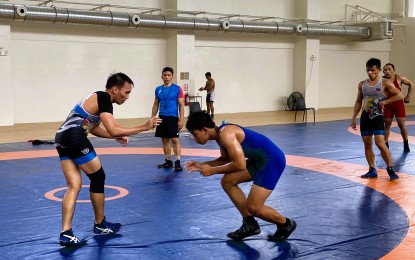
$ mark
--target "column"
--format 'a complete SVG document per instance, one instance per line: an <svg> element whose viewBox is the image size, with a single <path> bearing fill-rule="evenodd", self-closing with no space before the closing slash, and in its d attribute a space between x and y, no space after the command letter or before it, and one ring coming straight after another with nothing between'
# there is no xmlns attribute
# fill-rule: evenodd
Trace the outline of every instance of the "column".
<svg viewBox="0 0 415 260"><path fill-rule="evenodd" d="M319 58L320 40L307 38L306 36L297 36L295 43L294 52L293 73L294 77L293 82L294 85L293 90L302 93L305 97L307 107L313 107L318 109L319 81ZM314 20L319 20L320 16L319 11L319 0L296 0L296 17L302 17Z"/></svg>
<svg viewBox="0 0 415 260"><path fill-rule="evenodd" d="M14 124L13 96L13 88L11 76L11 60L10 43L11 39L10 34L10 25L0 24L0 94L1 92L0 99L1 104L0 107L0 126L9 126Z"/></svg>

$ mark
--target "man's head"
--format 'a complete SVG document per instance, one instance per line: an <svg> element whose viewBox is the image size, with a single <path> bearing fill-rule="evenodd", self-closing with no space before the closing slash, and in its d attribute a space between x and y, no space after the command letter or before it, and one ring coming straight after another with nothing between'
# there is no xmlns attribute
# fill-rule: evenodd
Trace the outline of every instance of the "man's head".
<svg viewBox="0 0 415 260"><path fill-rule="evenodd" d="M169 67L165 67L164 69L163 67L162 74L162 79L165 85L166 84L170 84L172 82L173 78L174 72L173 68Z"/></svg>
<svg viewBox="0 0 415 260"><path fill-rule="evenodd" d="M121 105L123 103L128 99L134 85L133 81L126 75L123 73L119 72L119 73L112 74L108 77L106 85L106 90L111 96L113 104L114 103L118 103L116 104Z"/></svg>
<svg viewBox="0 0 415 260"><path fill-rule="evenodd" d="M211 73L210 72L206 72L205 75L206 79L210 79L211 77Z"/></svg>
<svg viewBox="0 0 415 260"><path fill-rule="evenodd" d="M389 78L388 79L393 77L395 73L395 67L392 63L388 63L384 65L383 70L383 71L385 78Z"/></svg>
<svg viewBox="0 0 415 260"><path fill-rule="evenodd" d="M198 111L191 114L188 118L186 125L187 130L193 135L196 142L203 145L204 144L209 140L209 135L208 130L210 129L214 129L215 127L215 123L207 113L202 111Z"/></svg>
<svg viewBox="0 0 415 260"><path fill-rule="evenodd" d="M366 63L366 68L367 74L370 80L375 80L379 75L379 73L381 69L381 62L379 59L375 58L370 58Z"/></svg>

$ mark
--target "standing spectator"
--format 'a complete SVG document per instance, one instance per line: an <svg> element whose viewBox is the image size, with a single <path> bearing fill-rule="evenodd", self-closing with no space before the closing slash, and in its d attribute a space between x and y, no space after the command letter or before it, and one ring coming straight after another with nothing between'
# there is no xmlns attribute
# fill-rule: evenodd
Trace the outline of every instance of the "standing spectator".
<svg viewBox="0 0 415 260"><path fill-rule="evenodd" d="M408 132L405 124L406 118L405 107L404 103L410 103L410 98L413 92L414 87L414 83L405 77L400 75L396 74L395 70L395 66L391 63L387 63L383 68L384 78L391 80L396 88L401 92L401 85L404 84L408 86L408 91L406 96L403 101L401 100L385 105L384 111L385 123L385 138L386 144L389 148L388 138L389 139L391 124L395 115L403 140L404 146L404 152L406 153L410 152L408 140Z"/></svg>
<svg viewBox="0 0 415 260"><path fill-rule="evenodd" d="M369 171L360 177L365 178L374 178L378 177L377 171L375 167L375 155L373 149L373 135L374 137L376 146L380 149L381 155L387 166L387 172L391 180L399 179L392 167L392 162L390 152L385 143L384 135L385 131L384 118L381 112L386 105L396 101L402 100L402 93L396 89L391 81L380 77L381 61L375 58L370 58L366 64L366 71L369 78L358 83L358 91L356 99L351 123L351 127L356 130L356 118L359 112L362 111L360 119L360 130L364 146L365 154L369 167ZM386 96L391 96L387 100Z"/></svg>
<svg viewBox="0 0 415 260"><path fill-rule="evenodd" d="M206 71L205 76L207 80L205 86L206 87L203 87L199 88L199 91L207 90L206 102L207 106L207 111L208 115L210 115L213 120L214 116L214 107L213 105L215 97L215 91L214 93L215 87L215 83L214 79L211 78L211 73Z"/></svg>
<svg viewBox="0 0 415 260"><path fill-rule="evenodd" d="M171 149L170 142L172 143L175 160L174 167L175 171L182 171L182 167L180 161L181 149L179 137L179 132L182 128L184 123L184 95L181 87L173 83L173 76L174 72L171 67L165 67L162 71L162 76L163 84L155 88L155 99L152 108L152 117L156 116L157 112L159 112L159 116L162 120L161 124L157 126L155 136L162 138L162 142L165 159L165 163L158 165L158 168L173 168L173 164L171 156Z"/></svg>

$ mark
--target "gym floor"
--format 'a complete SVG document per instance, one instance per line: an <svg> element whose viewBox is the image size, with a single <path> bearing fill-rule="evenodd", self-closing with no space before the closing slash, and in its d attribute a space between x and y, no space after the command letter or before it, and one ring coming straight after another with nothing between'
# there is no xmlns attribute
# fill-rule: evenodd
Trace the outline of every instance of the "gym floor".
<svg viewBox="0 0 415 260"><path fill-rule="evenodd" d="M267 241L267 234L275 232L275 225L259 220L262 234L239 241L228 240L226 234L240 227L242 218L220 186L221 175L203 177L196 173L178 172L168 169L157 169L156 165L164 161L160 140L150 132L131 137L128 147L119 147L115 141L96 138L91 138L107 174L106 187L106 216L108 221L124 223L123 231L113 236L100 236L92 234L93 212L89 199L88 180L84 175L84 186L79 197L73 223L75 234L88 240L87 245L80 248L64 248L57 243L61 225L61 201L66 185L54 146L50 144L32 145L28 141L0 143L0 216L2 220L0 227L0 254L3 259L255 259L414 259L415 245L415 193L414 138L410 137L412 152L404 154L398 126L393 125L390 142L390 148L395 169L400 177L399 181L390 181L377 148L375 148L376 164L379 170L379 178L368 180L359 177L368 170L362 142L358 132L349 129L350 119L311 123L295 123L259 125L249 127L266 135L286 153L287 167L267 203L284 215L295 220L299 226L286 242L278 243ZM202 146L195 143L186 131L182 131L182 162L189 160L208 160L218 155L218 148L214 141ZM411 115L407 118L408 133L414 133L415 116ZM248 193L251 183L240 185Z"/></svg>

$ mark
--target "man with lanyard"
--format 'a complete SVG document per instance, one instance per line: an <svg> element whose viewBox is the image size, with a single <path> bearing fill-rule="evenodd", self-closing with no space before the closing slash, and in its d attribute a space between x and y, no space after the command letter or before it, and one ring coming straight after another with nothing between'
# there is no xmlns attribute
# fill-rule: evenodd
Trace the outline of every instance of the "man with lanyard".
<svg viewBox="0 0 415 260"><path fill-rule="evenodd" d="M170 142L172 143L175 160L174 167L175 171L182 171L182 167L180 161L181 149L179 137L179 131L182 129L184 121L184 96L181 87L173 83L173 76L174 72L171 67L165 67L162 71L162 75L163 85L156 87L155 92L155 97L152 109L152 117L156 116L157 112L159 112L159 116L162 120L161 124L157 126L155 136L162 138L162 142L165 159L165 163L158 165L158 168L173 168L173 164L171 156L171 149Z"/></svg>

